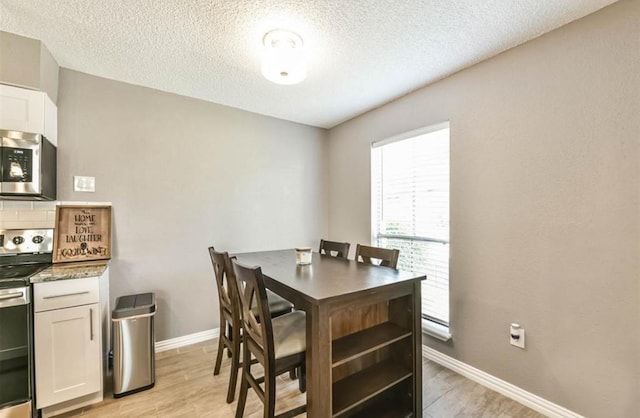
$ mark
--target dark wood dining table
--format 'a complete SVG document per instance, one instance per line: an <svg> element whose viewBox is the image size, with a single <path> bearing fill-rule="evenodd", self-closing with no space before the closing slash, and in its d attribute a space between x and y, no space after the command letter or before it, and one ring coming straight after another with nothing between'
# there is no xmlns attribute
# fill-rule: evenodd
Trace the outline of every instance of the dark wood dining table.
<svg viewBox="0 0 640 418"><path fill-rule="evenodd" d="M296 264L295 249L234 254L240 263L262 267L266 287L293 302L296 308L306 312L307 417L320 418L344 416L379 417L422 417L421 346L421 280L426 279L424 275L312 253L312 263L305 265Z"/></svg>

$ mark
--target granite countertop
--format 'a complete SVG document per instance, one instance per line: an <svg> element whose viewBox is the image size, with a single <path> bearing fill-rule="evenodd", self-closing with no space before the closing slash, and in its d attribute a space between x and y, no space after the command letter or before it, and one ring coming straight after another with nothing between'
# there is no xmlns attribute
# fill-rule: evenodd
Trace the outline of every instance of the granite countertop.
<svg viewBox="0 0 640 418"><path fill-rule="evenodd" d="M103 261L76 262L60 264L55 264L41 271L30 278L31 283L41 283L61 280L65 280L100 276L106 269L108 265L108 260Z"/></svg>

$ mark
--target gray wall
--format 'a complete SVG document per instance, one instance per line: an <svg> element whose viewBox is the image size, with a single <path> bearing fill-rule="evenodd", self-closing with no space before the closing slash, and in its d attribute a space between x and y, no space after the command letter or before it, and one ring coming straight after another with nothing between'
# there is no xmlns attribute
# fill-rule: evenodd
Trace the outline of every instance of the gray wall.
<svg viewBox="0 0 640 418"><path fill-rule="evenodd" d="M56 103L58 94L58 86L59 68L57 63L46 47L41 41L6 32L0 30L0 83L10 84L43 91L47 93L53 102Z"/></svg>
<svg viewBox="0 0 640 418"><path fill-rule="evenodd" d="M621 1L596 13L330 130L329 161L330 179L329 232L332 239L367 243L370 239L370 142L447 120L451 121L451 326L454 339L446 344L425 336L426 345L588 417L636 417L640 407L639 367L640 345L640 266L640 1ZM527 330L526 351L508 345L509 322L519 322Z"/></svg>
<svg viewBox="0 0 640 418"><path fill-rule="evenodd" d="M113 259L110 265L111 297L154 290L159 301L156 328L158 341L218 327L219 322L217 296L207 246L234 252L286 248L303 245L315 245L327 232L326 173L327 131L254 114L244 111L63 69L60 75L58 200L109 201L113 202ZM95 176L97 191L90 194L71 191L73 175Z"/></svg>

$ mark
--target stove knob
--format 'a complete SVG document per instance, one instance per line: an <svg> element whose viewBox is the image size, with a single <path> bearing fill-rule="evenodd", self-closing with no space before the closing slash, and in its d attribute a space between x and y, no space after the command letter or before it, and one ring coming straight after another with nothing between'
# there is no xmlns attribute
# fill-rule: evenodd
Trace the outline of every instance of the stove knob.
<svg viewBox="0 0 640 418"><path fill-rule="evenodd" d="M12 241L15 245L19 245L23 243L24 242L24 238L21 236L15 236Z"/></svg>
<svg viewBox="0 0 640 418"><path fill-rule="evenodd" d="M33 237L32 240L33 243L38 244L42 243L44 240L43 236L39 235L37 235Z"/></svg>

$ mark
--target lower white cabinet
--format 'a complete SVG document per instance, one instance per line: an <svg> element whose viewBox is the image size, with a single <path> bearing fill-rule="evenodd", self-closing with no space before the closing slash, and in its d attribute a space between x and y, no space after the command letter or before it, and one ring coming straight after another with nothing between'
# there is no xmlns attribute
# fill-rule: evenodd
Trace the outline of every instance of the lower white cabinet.
<svg viewBox="0 0 640 418"><path fill-rule="evenodd" d="M109 313L108 268L99 269L96 276L82 277L90 267L77 267L79 278L64 278L75 273L74 267L54 267L49 280L41 282L36 281L33 288L34 312L35 394L36 406L40 411L43 418L54 416L92 404L103 400L104 379L106 375L109 343ZM46 269L41 275L46 276ZM58 273L63 279L57 278Z"/></svg>
<svg viewBox="0 0 640 418"><path fill-rule="evenodd" d="M100 323L100 307L99 303L35 313L35 333L37 340L35 352L37 376L36 383L36 401L39 409L100 391L102 387L102 357Z"/></svg>

